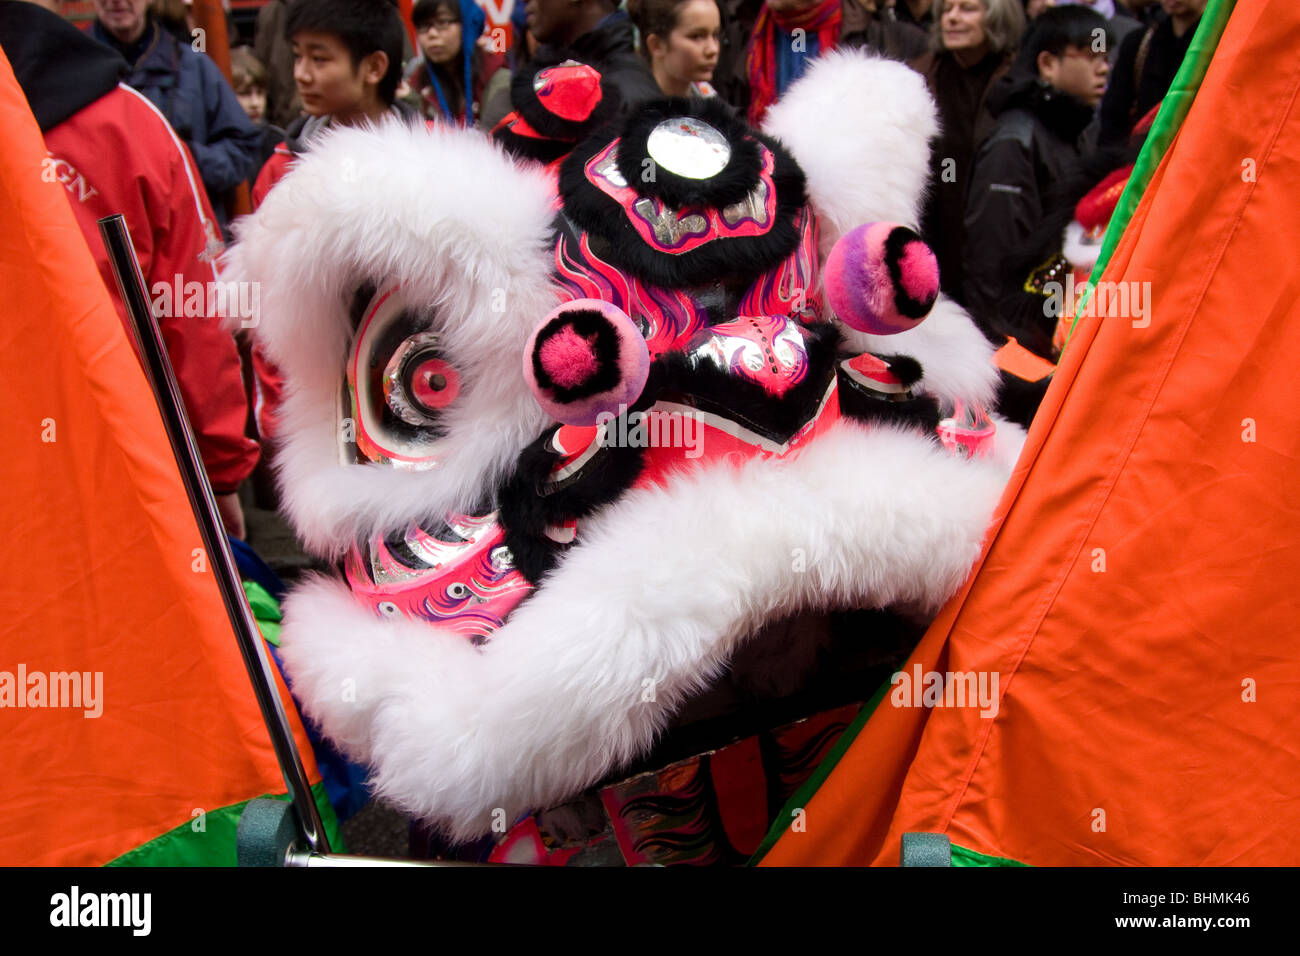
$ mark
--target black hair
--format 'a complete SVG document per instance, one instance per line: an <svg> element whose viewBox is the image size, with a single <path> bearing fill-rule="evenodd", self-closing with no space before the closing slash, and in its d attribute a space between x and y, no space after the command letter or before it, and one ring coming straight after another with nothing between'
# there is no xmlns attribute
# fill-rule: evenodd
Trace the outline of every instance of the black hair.
<svg viewBox="0 0 1300 956"><path fill-rule="evenodd" d="M1059 58L1069 47L1091 50L1100 29L1104 39L1106 53L1110 50L1113 36L1106 18L1094 10L1075 4L1048 8L1032 21L1021 43L1016 65L1022 71L1037 74L1037 58L1043 51Z"/></svg>
<svg viewBox="0 0 1300 956"><path fill-rule="evenodd" d="M458 22L463 22L461 10L458 0L419 0L415 4L412 11L412 25L419 31L436 19L438 12L444 8L450 11Z"/></svg>
<svg viewBox="0 0 1300 956"><path fill-rule="evenodd" d="M386 107L393 104L401 77L404 28L393 0L292 0L285 19L284 37L291 42L297 34L309 31L332 34L338 37L350 53L353 69L358 68L362 59L375 51L384 52L388 59L388 70L377 86L377 94Z"/></svg>

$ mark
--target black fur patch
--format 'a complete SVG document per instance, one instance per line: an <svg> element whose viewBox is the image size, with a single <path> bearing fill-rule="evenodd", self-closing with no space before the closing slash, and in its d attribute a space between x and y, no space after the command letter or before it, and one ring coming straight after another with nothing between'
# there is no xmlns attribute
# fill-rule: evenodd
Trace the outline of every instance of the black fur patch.
<svg viewBox="0 0 1300 956"><path fill-rule="evenodd" d="M903 384L910 388L920 382L923 376L923 369L919 361L910 356L900 355L890 355L886 356L876 356L887 362L890 372Z"/></svg>
<svg viewBox="0 0 1300 956"><path fill-rule="evenodd" d="M923 301L914 298L907 293L903 281L901 266L903 253L909 243L922 241L920 236L908 228L899 226L892 230L886 239L885 248L885 259L895 291L894 301L897 312L908 318L918 320L927 316L933 307L937 294Z"/></svg>
<svg viewBox="0 0 1300 956"><path fill-rule="evenodd" d="M670 98L644 104L624 122L617 158L617 167L625 179L639 195L657 197L670 207L679 208L689 206L723 207L743 201L759 183L762 163L758 142L750 136L748 127L732 113L729 107L715 98L694 99ZM723 134L731 147L730 157L725 167L714 176L704 180L687 178L671 172L649 157L648 140L653 130L663 122L678 117L697 117ZM648 182L645 175L649 158L654 176Z"/></svg>
<svg viewBox="0 0 1300 956"><path fill-rule="evenodd" d="M568 120L547 110L534 88L535 78L542 70L559 65L559 61L538 64L533 64L532 68L516 72L511 80L510 101L512 106L536 132L553 139L563 140L570 146L620 115L622 103L617 89L602 76L600 82L601 98L586 120Z"/></svg>
<svg viewBox="0 0 1300 956"><path fill-rule="evenodd" d="M997 412L1005 418L1028 429L1054 376L1048 375L1036 382L1030 382L1002 370L1000 374L1000 381L995 405Z"/></svg>
<svg viewBox="0 0 1300 956"><path fill-rule="evenodd" d="M899 401L889 400L861 385L838 368L838 361L853 356L845 354L838 357L837 362L839 403L842 414L847 418L858 421L900 424L915 428L932 440L938 441L936 430L941 417L937 399L923 393L913 393L912 397ZM922 377L922 369L918 361L908 356L876 356L887 362L893 375L910 388L919 383Z"/></svg>
<svg viewBox="0 0 1300 956"><path fill-rule="evenodd" d="M500 125L492 133L492 138L497 142L513 157L534 160L545 165L563 157L572 147L572 142L564 140L526 136L513 132L507 125Z"/></svg>
<svg viewBox="0 0 1300 956"><path fill-rule="evenodd" d="M355 290L349 305L349 315L351 327L354 331L358 328L366 310L369 306L376 292L376 287L373 282L367 281L359 285Z"/></svg>
<svg viewBox="0 0 1300 956"><path fill-rule="evenodd" d="M594 136L575 148L562 163L559 180L566 215L581 229L605 241L609 261L618 268L646 282L669 289L702 284L735 275L754 277L778 265L796 249L801 237L795 221L797 211L807 203L805 176L792 157L776 140L751 131L747 134L773 151L775 162L773 179L777 197L774 221L763 235L715 239L691 251L676 254L662 252L645 243L618 202L588 181L584 166L614 138L606 131Z"/></svg>
<svg viewBox="0 0 1300 956"><path fill-rule="evenodd" d="M554 565L567 546L554 541L545 534L547 527L591 515L600 508L617 500L637 479L644 465L644 451L633 447L609 446L600 448L575 479L549 494L544 493L553 468L562 456L553 450L550 442L559 427L550 429L521 453L515 469L498 492L498 518L505 532L505 544L510 548L515 565L528 581L536 586Z"/></svg>
<svg viewBox="0 0 1300 956"><path fill-rule="evenodd" d="M549 392L557 402L570 403L614 388L619 384L620 372L618 365L620 346L619 337L607 318L598 311L587 309L568 310L546 323L538 334L531 357L533 372L538 384ZM570 325L577 334L585 339L595 335L594 349L597 367L593 375L578 385L567 387L555 383L543 367L540 357L542 346Z"/></svg>

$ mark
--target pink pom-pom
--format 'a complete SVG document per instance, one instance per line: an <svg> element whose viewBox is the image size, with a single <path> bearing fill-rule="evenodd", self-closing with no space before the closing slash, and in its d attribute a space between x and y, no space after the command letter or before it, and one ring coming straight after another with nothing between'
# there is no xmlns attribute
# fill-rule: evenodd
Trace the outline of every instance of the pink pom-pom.
<svg viewBox="0 0 1300 956"><path fill-rule="evenodd" d="M835 244L825 264L824 280L827 299L837 315L845 324L859 331L880 335L894 334L915 327L929 314L939 291L939 273L937 261L932 251L914 231L896 223L878 222L855 227Z"/></svg>
<svg viewBox="0 0 1300 956"><path fill-rule="evenodd" d="M636 401L645 385L649 370L648 348L638 328L623 311L609 303L592 299L579 299L568 302L549 313L529 339L525 349L523 365L524 376L541 407L557 421L574 426L594 426L602 413L619 414Z"/></svg>
<svg viewBox="0 0 1300 956"><path fill-rule="evenodd" d="M539 350L539 357L542 365L553 382L565 388L574 388L594 375L599 366L594 350L595 334L585 337L581 336L570 326L565 326L556 334L549 338Z"/></svg>

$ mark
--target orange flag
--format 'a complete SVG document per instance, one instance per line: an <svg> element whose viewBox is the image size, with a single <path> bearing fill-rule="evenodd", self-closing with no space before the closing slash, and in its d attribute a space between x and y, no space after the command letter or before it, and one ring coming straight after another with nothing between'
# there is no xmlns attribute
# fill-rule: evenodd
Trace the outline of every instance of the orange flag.
<svg viewBox="0 0 1300 956"><path fill-rule="evenodd" d="M934 623L903 673L973 674L996 687L996 705L914 707L894 688L806 807L802 831L784 833L763 864L896 864L903 832L945 832L957 847L1035 865L1290 865L1300 858L1300 752L1293 741L1300 722L1300 571L1300 273L1294 262L1300 243L1300 58L1300 5L1288 0L1239 0L1196 98L1105 271L1102 314L1083 319L1074 332L1001 508L1002 518L971 584Z"/></svg>
<svg viewBox="0 0 1300 956"><path fill-rule="evenodd" d="M96 865L111 862L234 863L233 825L242 801L285 788L152 395L59 183L42 177L46 148L6 57L0 55L0 274L8 315L0 330L0 380L6 385L0 524L7 538L0 552L0 858L0 865ZM320 780L291 702L281 691L313 784Z"/></svg>

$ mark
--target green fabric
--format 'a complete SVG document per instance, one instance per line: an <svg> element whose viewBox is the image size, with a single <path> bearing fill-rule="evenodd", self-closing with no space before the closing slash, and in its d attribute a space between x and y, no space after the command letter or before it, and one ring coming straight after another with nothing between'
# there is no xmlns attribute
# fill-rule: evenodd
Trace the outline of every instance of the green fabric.
<svg viewBox="0 0 1300 956"><path fill-rule="evenodd" d="M1127 228L1156 170L1166 154L1191 106L1206 74L1226 25L1236 4L1236 0L1209 0L1191 44L1152 125L1128 182L1108 225L1099 256L1083 294L1079 296L1075 318L1066 341L1067 346L1081 315L1085 312L1092 287L1100 280L1122 235Z"/></svg>
<svg viewBox="0 0 1300 956"><path fill-rule="evenodd" d="M953 844L951 848L952 852L951 866L956 867L1027 867L1027 864L1008 858L990 856Z"/></svg>
<svg viewBox="0 0 1300 956"><path fill-rule="evenodd" d="M793 795L778 814L764 839L748 862L748 866L756 866L788 828L793 819L795 809L803 808L823 783L848 749L893 684L887 679L869 701L863 706L850 726L846 729L814 772Z"/></svg>
<svg viewBox="0 0 1300 956"><path fill-rule="evenodd" d="M105 865L115 867L215 867L236 865L236 831L239 817L248 800L208 811L203 819L203 831L195 832L197 818L183 823L171 830L131 850ZM331 849L335 852L345 852L337 818L327 798L324 783L317 783L311 788ZM287 794L266 795L278 800L288 801Z"/></svg>
<svg viewBox="0 0 1300 956"><path fill-rule="evenodd" d="M243 588L258 627L265 640L276 646L280 646L280 633L282 617L279 603L257 582L249 580L243 580Z"/></svg>

